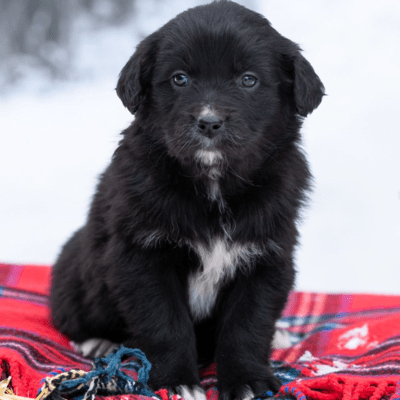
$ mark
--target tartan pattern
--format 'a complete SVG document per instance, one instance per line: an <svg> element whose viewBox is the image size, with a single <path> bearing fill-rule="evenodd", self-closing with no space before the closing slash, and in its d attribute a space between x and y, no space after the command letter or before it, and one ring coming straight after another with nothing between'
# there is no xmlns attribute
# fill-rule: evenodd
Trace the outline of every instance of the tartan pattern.
<svg viewBox="0 0 400 400"><path fill-rule="evenodd" d="M273 366L277 375L284 385L277 397L315 400L400 399L400 296L393 296L362 294L336 294L292 292L279 324L284 330L284 337L287 348L276 349L272 352ZM51 268L47 266L0 264L0 367L1 379L12 376L11 389L20 396L34 397L41 386L41 381L57 370L67 371L75 369L90 371L91 362L77 354L67 339L51 326L48 299L50 283ZM218 400L216 365L212 364L201 372L201 379L209 400ZM119 395L106 397L122 400L137 400L150 398L137 395ZM161 398L166 396L165 392L160 392Z"/></svg>
<svg viewBox="0 0 400 400"><path fill-rule="evenodd" d="M281 320L281 325L287 324L287 329L298 342L293 346L287 349L273 351L272 358L289 363L295 363L300 361L301 365L311 364L315 370L316 365L329 365L346 373L352 373L356 368L359 374L367 375L386 374L400 374L400 314L400 296L368 295L361 294L347 295L292 292ZM318 374L323 374L322 369Z"/></svg>

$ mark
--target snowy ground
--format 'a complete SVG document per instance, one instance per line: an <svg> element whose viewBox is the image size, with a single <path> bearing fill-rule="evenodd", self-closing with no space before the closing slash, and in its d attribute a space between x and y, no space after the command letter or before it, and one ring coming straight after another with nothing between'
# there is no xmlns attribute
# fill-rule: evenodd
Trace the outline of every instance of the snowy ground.
<svg viewBox="0 0 400 400"><path fill-rule="evenodd" d="M303 128L305 148L309 156L315 179L315 191L301 227L302 244L297 253L298 277L297 289L334 292L357 291L400 294L400 110L400 2L396 0L338 0L334 2L315 0L254 0L246 4L266 15L276 29L299 44L326 86L327 94L320 107L306 121ZM81 72L74 82L45 85L40 78L31 76L0 101L0 261L20 263L53 263L61 245L73 231L83 224L98 175L105 167L119 139L119 133L132 119L113 91L118 74L139 40L188 6L203 2L149 0L139 4L137 21L130 29L113 28L106 32L82 33L76 40L76 61Z"/></svg>

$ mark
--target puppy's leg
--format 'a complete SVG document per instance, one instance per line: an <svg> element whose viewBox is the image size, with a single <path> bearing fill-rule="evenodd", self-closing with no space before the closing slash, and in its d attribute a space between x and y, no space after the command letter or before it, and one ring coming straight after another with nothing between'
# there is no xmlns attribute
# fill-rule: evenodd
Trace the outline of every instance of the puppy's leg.
<svg viewBox="0 0 400 400"><path fill-rule="evenodd" d="M202 391L198 374L194 328L190 316L186 298L184 273L181 277L178 271L185 268L189 261L187 251L170 247L163 249L159 248L148 250L130 248L123 254L113 255L114 264L119 266L111 270L110 280L115 285L112 291L114 299L117 304L119 314L124 318L127 336L123 343L126 347L140 348L152 364L152 369L150 375L149 386L154 390L161 388L172 388L192 399L201 400Z"/></svg>
<svg viewBox="0 0 400 400"><path fill-rule="evenodd" d="M285 304L289 290L292 286L294 273L292 268L284 265L271 267L258 264L249 276L243 275L237 278L229 289L222 308L222 316L217 344L216 357L218 369L220 400L249 400L254 397L264 395L266 391L277 392L281 385L279 379L274 376L269 364L271 345L275 330L275 324Z"/></svg>
<svg viewBox="0 0 400 400"><path fill-rule="evenodd" d="M82 264L80 259L83 228L75 233L64 246L60 255L52 270L52 283L50 300L51 304L52 322L60 331L71 339L76 342L81 342L87 339L91 335L84 329L82 321L84 320L85 312L83 305L83 300L85 296L85 285L81 278L81 274Z"/></svg>
<svg viewBox="0 0 400 400"><path fill-rule="evenodd" d="M84 357L93 359L96 358L102 358L107 356L119 345L106 339L98 338L91 338L79 343L72 342L71 344L77 352L81 353Z"/></svg>
<svg viewBox="0 0 400 400"><path fill-rule="evenodd" d="M191 387L184 385L182 385L176 388L175 387L175 392L179 394L180 396L186 400L206 400L206 395L204 390L200 385L196 385Z"/></svg>

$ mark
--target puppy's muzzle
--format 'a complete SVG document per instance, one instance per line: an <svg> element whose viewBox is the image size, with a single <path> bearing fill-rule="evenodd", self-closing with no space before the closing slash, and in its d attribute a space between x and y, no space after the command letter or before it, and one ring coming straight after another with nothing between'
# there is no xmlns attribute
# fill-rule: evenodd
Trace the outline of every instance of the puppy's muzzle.
<svg viewBox="0 0 400 400"><path fill-rule="evenodd" d="M222 132L224 124L223 120L213 114L209 113L199 117L198 122L198 128L200 133L205 136L211 139L215 137Z"/></svg>

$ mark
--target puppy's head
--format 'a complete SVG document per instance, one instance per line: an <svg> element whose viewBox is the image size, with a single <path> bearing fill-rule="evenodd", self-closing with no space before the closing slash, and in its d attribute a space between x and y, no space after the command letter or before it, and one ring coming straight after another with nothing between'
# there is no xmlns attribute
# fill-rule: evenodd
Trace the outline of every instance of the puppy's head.
<svg viewBox="0 0 400 400"><path fill-rule="evenodd" d="M248 165L257 160L262 161L267 153L297 137L300 117L305 117L320 104L324 91L324 87L310 64L301 54L298 46L275 31L264 17L233 2L221 1L191 9L179 15L139 44L137 50L122 70L117 87L117 92L123 103L130 111L151 125L155 140L163 142L169 154L179 160L182 164L199 163L211 167L224 160L231 164L245 160Z"/></svg>

